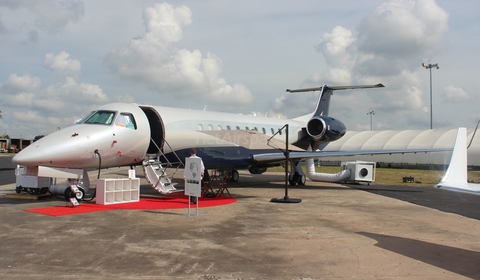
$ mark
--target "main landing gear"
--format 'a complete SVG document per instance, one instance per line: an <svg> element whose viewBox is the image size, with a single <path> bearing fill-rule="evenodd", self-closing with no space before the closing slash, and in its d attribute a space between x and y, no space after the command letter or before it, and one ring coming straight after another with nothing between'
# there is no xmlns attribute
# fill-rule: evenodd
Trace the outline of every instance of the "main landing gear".
<svg viewBox="0 0 480 280"><path fill-rule="evenodd" d="M290 186L301 185L299 186L304 186L306 183L306 177L299 161L292 161L290 162L291 166L291 169L289 169L294 171L290 173L289 178L289 182Z"/></svg>
<svg viewBox="0 0 480 280"><path fill-rule="evenodd" d="M239 173L236 169L232 169L231 174L231 181L233 182L237 182L239 179Z"/></svg>

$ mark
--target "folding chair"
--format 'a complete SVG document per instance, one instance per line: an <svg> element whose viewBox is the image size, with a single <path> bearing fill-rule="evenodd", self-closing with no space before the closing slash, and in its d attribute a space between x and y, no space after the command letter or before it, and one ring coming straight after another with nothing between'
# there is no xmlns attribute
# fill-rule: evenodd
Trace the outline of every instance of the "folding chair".
<svg viewBox="0 0 480 280"><path fill-rule="evenodd" d="M216 195L214 191L211 186L212 184L213 178L210 177L207 169L206 171L205 169L204 176L202 179L202 197L215 197Z"/></svg>
<svg viewBox="0 0 480 280"><path fill-rule="evenodd" d="M231 198L231 195L228 190L227 185L231 178L231 173L229 172L224 172L222 175L221 182L220 180L218 191L217 189L216 195L217 197L222 195L225 196L226 196L227 193Z"/></svg>

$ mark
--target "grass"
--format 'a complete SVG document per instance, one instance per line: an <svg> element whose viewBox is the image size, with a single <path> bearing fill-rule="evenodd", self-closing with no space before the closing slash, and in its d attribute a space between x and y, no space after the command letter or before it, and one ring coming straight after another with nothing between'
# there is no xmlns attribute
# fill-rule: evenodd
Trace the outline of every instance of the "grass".
<svg viewBox="0 0 480 280"><path fill-rule="evenodd" d="M386 185L401 185L405 184L423 186L432 186L439 183L444 174L444 171L438 170L403 169L393 168L376 168L375 177L375 181L371 184ZM340 166L323 166L321 167L316 167L316 172L329 173L336 173L340 171ZM480 182L480 172L476 171L468 172L468 180L472 180L477 183ZM268 171L279 172L285 172L284 167L274 167L268 169ZM404 183L402 178L407 176L414 177L414 183Z"/></svg>

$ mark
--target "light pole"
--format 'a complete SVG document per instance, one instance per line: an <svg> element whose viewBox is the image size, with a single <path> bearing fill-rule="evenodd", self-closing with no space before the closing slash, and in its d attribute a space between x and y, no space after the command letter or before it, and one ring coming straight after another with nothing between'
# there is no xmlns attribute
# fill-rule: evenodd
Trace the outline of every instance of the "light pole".
<svg viewBox="0 0 480 280"><path fill-rule="evenodd" d="M422 63L422 66L427 69L429 69L430 73L430 129L434 128L433 127L432 122L433 124L432 118L433 120L433 115L432 98L432 70L431 72L432 67L436 67L436 69L439 69L439 67L437 63L433 64L426 64Z"/></svg>
<svg viewBox="0 0 480 280"><path fill-rule="evenodd" d="M372 115L375 115L375 113L372 109L372 111L368 112L367 115L370 115L370 128L371 132L373 130L372 119Z"/></svg>

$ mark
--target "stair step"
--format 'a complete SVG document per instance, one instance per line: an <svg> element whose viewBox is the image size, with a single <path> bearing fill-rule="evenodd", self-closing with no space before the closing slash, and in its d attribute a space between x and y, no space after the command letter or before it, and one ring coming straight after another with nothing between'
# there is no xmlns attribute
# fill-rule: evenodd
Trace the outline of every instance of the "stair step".
<svg viewBox="0 0 480 280"><path fill-rule="evenodd" d="M173 174L169 175L167 172L167 168L173 165L170 163L160 162L158 159L158 155L147 155L142 164L147 181L151 187L161 194L169 194L183 192L183 190L178 190L174 187L179 183L172 183L171 180L175 174L178 169L174 169Z"/></svg>

